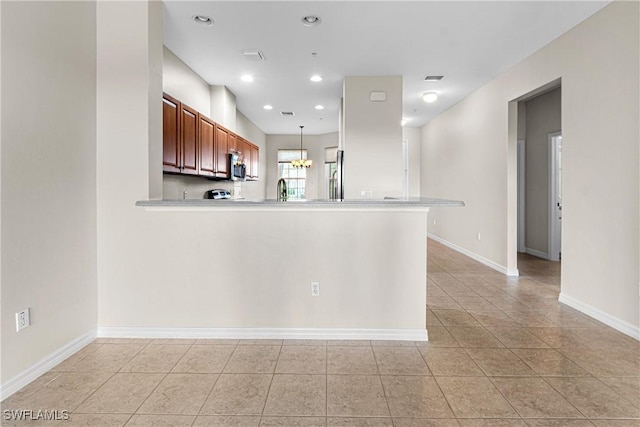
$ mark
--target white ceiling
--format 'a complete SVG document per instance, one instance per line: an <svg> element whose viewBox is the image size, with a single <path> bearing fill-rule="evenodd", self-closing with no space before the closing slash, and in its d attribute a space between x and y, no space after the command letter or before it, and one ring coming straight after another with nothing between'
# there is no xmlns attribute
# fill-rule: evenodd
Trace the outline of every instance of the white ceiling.
<svg viewBox="0 0 640 427"><path fill-rule="evenodd" d="M236 96L238 109L268 134L296 134L302 124L307 134L319 134L337 131L339 106L344 75L403 75L403 116L408 119L407 126L421 126L509 68L605 6L609 1L500 1L496 2L416 1L165 1L164 6L164 44L210 84L227 86ZM252 62L244 58L242 50L260 49L266 57L266 61ZM322 23L314 27L303 27L301 18L307 15L320 16ZM193 15L208 15L216 22L211 27L193 23ZM434 104L425 104L420 96L427 91L437 91L440 97ZM424 76L446 75L440 82L425 82ZM247 73L256 77L252 84L241 81L240 76ZM320 83L311 83L308 77L318 73L325 79ZM296 117L282 117L279 111L294 111ZM317 103L326 106L321 112L313 108ZM262 108L268 103L275 108L269 112Z"/></svg>

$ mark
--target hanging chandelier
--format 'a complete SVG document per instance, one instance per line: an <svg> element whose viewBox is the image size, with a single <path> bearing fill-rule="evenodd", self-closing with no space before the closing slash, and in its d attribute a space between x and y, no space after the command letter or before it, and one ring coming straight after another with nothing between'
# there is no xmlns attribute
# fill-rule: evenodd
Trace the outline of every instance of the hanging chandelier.
<svg viewBox="0 0 640 427"><path fill-rule="evenodd" d="M310 168L312 165L312 160L304 159L303 156L303 150L302 146L303 142L303 130L304 126L300 125L300 159L298 160L294 160L291 162L293 167L298 168Z"/></svg>

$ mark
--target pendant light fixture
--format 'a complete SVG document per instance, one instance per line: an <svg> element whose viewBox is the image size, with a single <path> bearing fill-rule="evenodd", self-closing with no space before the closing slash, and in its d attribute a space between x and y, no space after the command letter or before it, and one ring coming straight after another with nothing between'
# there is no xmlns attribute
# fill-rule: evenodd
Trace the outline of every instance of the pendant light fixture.
<svg viewBox="0 0 640 427"><path fill-rule="evenodd" d="M292 162L292 166L296 168L310 168L312 165L312 160L308 160L303 158L303 150L302 146L303 142L303 130L304 126L300 125L300 159L298 160L293 160Z"/></svg>

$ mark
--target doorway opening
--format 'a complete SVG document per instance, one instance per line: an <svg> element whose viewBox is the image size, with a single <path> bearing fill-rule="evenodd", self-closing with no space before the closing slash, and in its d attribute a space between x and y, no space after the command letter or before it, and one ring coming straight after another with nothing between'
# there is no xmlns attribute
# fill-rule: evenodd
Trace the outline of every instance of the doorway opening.
<svg viewBox="0 0 640 427"><path fill-rule="evenodd" d="M562 242L562 161L561 90L560 79L513 101L513 111L517 117L517 126L515 120L510 123L514 124L511 142L515 147L513 160L516 167L512 176L514 180L515 196L514 229L512 250L518 254L516 260L543 260L555 262L559 271Z"/></svg>

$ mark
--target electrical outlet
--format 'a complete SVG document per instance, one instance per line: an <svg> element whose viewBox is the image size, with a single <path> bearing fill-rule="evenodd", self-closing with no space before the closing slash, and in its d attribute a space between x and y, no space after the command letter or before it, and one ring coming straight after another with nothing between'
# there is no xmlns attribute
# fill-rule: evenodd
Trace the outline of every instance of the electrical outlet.
<svg viewBox="0 0 640 427"><path fill-rule="evenodd" d="M320 282L311 282L311 296L315 297L316 296L320 296Z"/></svg>
<svg viewBox="0 0 640 427"><path fill-rule="evenodd" d="M27 308L16 313L16 331L19 331L29 326L30 326L30 310L31 309Z"/></svg>
<svg viewBox="0 0 640 427"><path fill-rule="evenodd" d="M372 199L373 197L373 191L371 190L362 190L361 189L360 194L361 199Z"/></svg>
<svg viewBox="0 0 640 427"><path fill-rule="evenodd" d="M479 231L477 234L477 240L480 241L481 239L481 234Z"/></svg>

